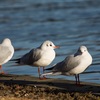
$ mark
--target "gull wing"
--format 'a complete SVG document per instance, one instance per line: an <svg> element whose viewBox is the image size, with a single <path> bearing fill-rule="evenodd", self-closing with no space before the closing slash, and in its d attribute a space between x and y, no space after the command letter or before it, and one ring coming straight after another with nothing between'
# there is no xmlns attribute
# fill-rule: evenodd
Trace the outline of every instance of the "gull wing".
<svg viewBox="0 0 100 100"><path fill-rule="evenodd" d="M41 57L41 53L40 49L32 49L31 51L26 54L21 58L20 59L21 62L25 64L31 65L36 61L38 61Z"/></svg>

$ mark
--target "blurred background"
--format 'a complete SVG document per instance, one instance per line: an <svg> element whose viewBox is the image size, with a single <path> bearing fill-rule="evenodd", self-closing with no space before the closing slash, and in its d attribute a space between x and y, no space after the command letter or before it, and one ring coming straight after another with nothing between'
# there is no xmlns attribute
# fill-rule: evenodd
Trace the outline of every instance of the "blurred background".
<svg viewBox="0 0 100 100"><path fill-rule="evenodd" d="M56 49L56 51L57 55L55 59L49 67L50 67L56 63L63 60L65 57L76 52L80 45L84 45L86 46L93 57L93 63L95 63L96 64L90 66L86 71L86 72L99 71L98 73L94 72L95 73L91 73L81 74L80 77L81 81L91 82L96 83L100 83L100 31L100 0L0 0L0 42L6 37L10 38L15 49L16 50L14 55L13 58L17 58L20 57L26 53L33 48L35 48L39 46L42 42L46 40L50 40L54 42L55 45L59 45L61 49ZM10 74L25 75L29 75L38 76L37 69L36 67L26 66L28 65L22 66L18 66L17 67L15 63L9 61L9 62L3 65L3 70L8 73ZM57 78L61 78L65 79L74 80L74 76L50 76L48 77Z"/></svg>

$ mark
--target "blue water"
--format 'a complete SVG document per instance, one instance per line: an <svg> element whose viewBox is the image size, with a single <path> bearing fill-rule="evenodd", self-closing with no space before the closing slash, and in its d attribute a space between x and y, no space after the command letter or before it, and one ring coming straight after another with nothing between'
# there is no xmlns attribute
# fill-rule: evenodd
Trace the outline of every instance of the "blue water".
<svg viewBox="0 0 100 100"><path fill-rule="evenodd" d="M76 52L77 48L81 45L86 45L89 51L93 57L93 63L98 63L100 62L100 0L0 0L0 41L6 37L10 38L16 51L15 51L13 58L17 58L22 56L22 55L26 53L33 48L38 47L43 41L48 40L49 40L53 41L55 45L60 45L61 48L56 50L57 55L55 59L49 67L58 62L61 61L67 56ZM24 66L16 66L15 63L9 62L3 65L3 67L4 71L11 74L29 75L33 75L38 76L36 67ZM88 74L81 74L80 77L81 81L91 82L96 83L100 83L100 73L90 73L92 74L86 73ZM93 65L89 67L86 71L100 71L100 65L98 64L97 65ZM62 78L71 80L75 80L73 76L51 76L49 77Z"/></svg>

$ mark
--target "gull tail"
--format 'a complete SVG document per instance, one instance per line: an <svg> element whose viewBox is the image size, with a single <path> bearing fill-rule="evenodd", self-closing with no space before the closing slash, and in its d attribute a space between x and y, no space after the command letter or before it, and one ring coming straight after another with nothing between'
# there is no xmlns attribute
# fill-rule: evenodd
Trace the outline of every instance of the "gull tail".
<svg viewBox="0 0 100 100"><path fill-rule="evenodd" d="M48 73L41 74L41 77L49 75L61 75L63 73L59 72L46 72Z"/></svg>
<svg viewBox="0 0 100 100"><path fill-rule="evenodd" d="M16 59L12 59L9 61L15 61L15 63L20 63L20 58Z"/></svg>

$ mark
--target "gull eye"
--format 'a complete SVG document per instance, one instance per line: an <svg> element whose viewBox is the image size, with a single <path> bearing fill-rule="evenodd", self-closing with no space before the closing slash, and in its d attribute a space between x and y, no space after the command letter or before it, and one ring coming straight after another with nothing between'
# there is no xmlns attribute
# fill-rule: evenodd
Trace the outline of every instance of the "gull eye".
<svg viewBox="0 0 100 100"><path fill-rule="evenodd" d="M52 44L49 45L52 46Z"/></svg>

